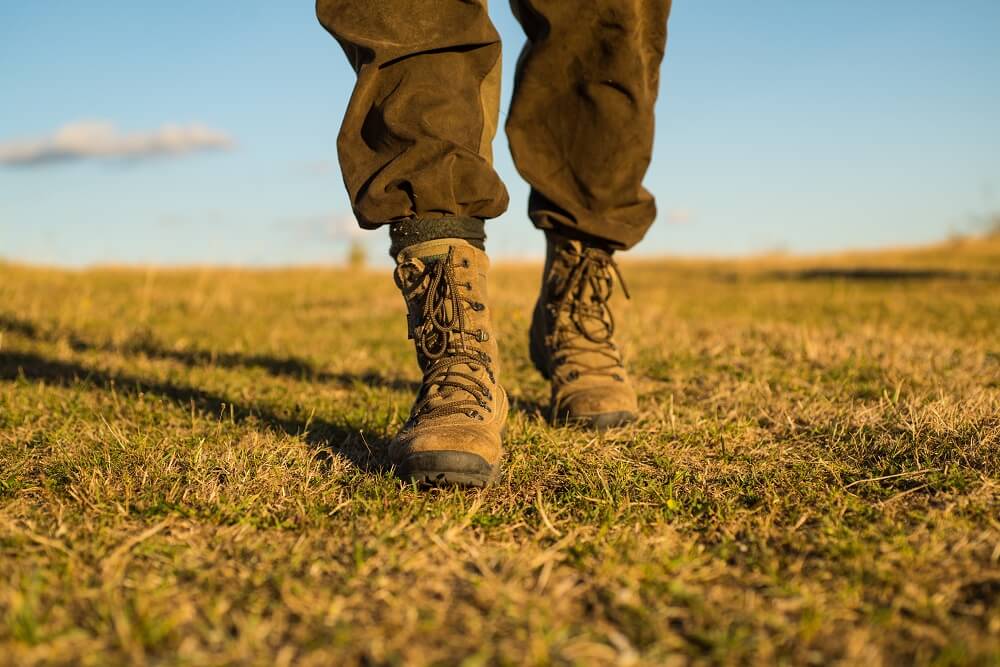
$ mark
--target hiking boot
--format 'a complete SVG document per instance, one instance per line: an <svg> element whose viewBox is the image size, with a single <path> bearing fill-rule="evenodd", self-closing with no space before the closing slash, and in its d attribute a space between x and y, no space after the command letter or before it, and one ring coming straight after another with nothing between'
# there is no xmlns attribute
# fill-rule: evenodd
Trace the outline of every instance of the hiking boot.
<svg viewBox="0 0 1000 667"><path fill-rule="evenodd" d="M429 484L484 486L496 473L502 453L502 433L509 407L506 393L498 382L498 347L487 304L487 273L489 261L485 253L462 239L442 239L412 245L399 253L394 277L407 303L409 336L414 340L418 361L424 376L408 421L389 445L389 454L402 478Z"/></svg>
<svg viewBox="0 0 1000 667"><path fill-rule="evenodd" d="M530 348L532 360L538 369L552 384L550 420L558 424L574 424L603 429L623 425L637 419L637 398L624 367L620 349L614 340L615 322L609 303L616 277L627 297L628 293L610 252L550 233L548 237L546 260L540 296L535 307L530 333Z"/></svg>

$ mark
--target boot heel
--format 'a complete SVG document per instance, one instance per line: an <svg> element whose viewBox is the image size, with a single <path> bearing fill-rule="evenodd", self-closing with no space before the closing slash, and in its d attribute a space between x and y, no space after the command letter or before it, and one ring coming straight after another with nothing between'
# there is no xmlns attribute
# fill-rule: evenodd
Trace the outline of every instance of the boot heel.
<svg viewBox="0 0 1000 667"><path fill-rule="evenodd" d="M529 350L531 361L540 374L547 380L551 379L551 375L548 370L547 355L543 345L544 336L537 333L538 325L540 321L537 305L536 307L529 332Z"/></svg>

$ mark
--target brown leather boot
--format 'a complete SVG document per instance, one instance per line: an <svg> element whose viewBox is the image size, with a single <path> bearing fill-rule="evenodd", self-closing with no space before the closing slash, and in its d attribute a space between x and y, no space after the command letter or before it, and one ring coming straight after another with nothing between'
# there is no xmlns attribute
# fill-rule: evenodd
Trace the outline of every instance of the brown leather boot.
<svg viewBox="0 0 1000 667"><path fill-rule="evenodd" d="M550 419L557 424L576 424L602 429L621 425L636 420L638 411L636 395L624 367L620 349L614 341L615 323L609 303L615 278L622 282L619 272L610 252L549 233L546 260L540 296L535 307L530 333L530 348L533 363L552 384Z"/></svg>
<svg viewBox="0 0 1000 667"><path fill-rule="evenodd" d="M398 254L395 278L407 304L409 336L415 341L418 362L425 376L409 418L388 449L400 477L424 483L483 486L496 474L502 453L502 433L509 407L506 394L498 381L498 347L487 304L487 272L490 263L485 253L461 239L443 239L412 245Z"/></svg>

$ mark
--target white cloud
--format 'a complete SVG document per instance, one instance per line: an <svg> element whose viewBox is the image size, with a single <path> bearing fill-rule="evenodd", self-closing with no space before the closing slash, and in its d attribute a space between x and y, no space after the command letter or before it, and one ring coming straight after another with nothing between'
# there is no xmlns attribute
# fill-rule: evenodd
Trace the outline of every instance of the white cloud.
<svg viewBox="0 0 1000 667"><path fill-rule="evenodd" d="M49 137L0 143L0 165L23 166L88 159L141 159L162 156L168 156L208 150L228 150L234 147L234 141L224 133L199 124L181 125L167 124L154 131L127 133L120 132L113 123L102 121L81 121L65 125L57 130Z"/></svg>
<svg viewBox="0 0 1000 667"><path fill-rule="evenodd" d="M291 229L296 236L303 241L318 242L340 242L352 240L360 240L369 238L371 233L360 228L353 214L346 213L307 216L284 220L275 224L284 229Z"/></svg>
<svg viewBox="0 0 1000 667"><path fill-rule="evenodd" d="M296 164L294 172L298 175L315 176L324 176L332 173L335 167L334 163L328 160L314 160Z"/></svg>
<svg viewBox="0 0 1000 667"><path fill-rule="evenodd" d="M665 217L666 224L677 225L689 224L694 221L695 217L694 213L690 210L686 209L674 209L668 211Z"/></svg>

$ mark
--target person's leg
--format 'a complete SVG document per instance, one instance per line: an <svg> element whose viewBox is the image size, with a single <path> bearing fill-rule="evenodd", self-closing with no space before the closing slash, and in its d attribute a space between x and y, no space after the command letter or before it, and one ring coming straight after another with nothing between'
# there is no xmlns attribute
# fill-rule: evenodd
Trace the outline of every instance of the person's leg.
<svg viewBox="0 0 1000 667"><path fill-rule="evenodd" d="M487 298L483 220L500 215L507 206L507 192L492 166L491 143L497 126L501 46L483 0L366 0L317 0L318 20L342 45L359 76L337 142L344 179L360 225L372 229L389 224L396 279L408 309L407 327L424 377L408 421L390 445L389 453L401 476L421 482L483 486L496 472L502 452L502 430L508 411L507 397L499 382L498 349Z"/></svg>
<svg viewBox="0 0 1000 667"><path fill-rule="evenodd" d="M515 90L506 128L517 169L531 186L530 215L536 227L601 241L612 249L628 249L641 240L656 215L654 198L641 184L650 161L653 141L654 110L671 0L592 0L588 2L566 2L562 0L512 0L513 9L529 38L518 64Z"/></svg>
<svg viewBox="0 0 1000 667"><path fill-rule="evenodd" d="M316 11L321 24L339 41L357 73L357 81L337 141L342 174L359 224L369 230L389 223L403 240L393 239L397 246L442 235L465 236L470 222L482 232L481 221L504 213L508 202L507 191L492 166L492 143L497 125L500 82L500 39L487 13L486 0L371 0L359 3L353 0L317 0Z"/></svg>
<svg viewBox="0 0 1000 667"><path fill-rule="evenodd" d="M652 152L654 113L671 0L595 0L581 4L555 0L512 0L512 5L529 39L519 63L513 102L506 127L517 168L532 187L528 210L535 225L546 231L547 251L541 291L533 316L530 338L532 360L552 384L550 418L602 428L626 423L638 418L638 403L615 338L615 322L610 303L613 284L619 276L612 252L632 248L644 235L656 216L655 201L642 184Z"/></svg>

